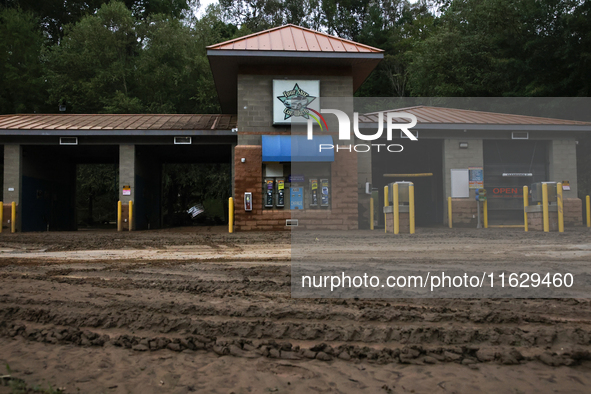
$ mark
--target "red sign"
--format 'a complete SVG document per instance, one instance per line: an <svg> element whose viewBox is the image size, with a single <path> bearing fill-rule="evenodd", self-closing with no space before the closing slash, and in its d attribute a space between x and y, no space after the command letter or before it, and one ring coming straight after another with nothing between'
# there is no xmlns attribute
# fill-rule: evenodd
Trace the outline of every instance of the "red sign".
<svg viewBox="0 0 591 394"><path fill-rule="evenodd" d="M498 198L523 198L523 188L519 187L498 187L488 188L487 186L487 191L489 191L489 197Z"/></svg>

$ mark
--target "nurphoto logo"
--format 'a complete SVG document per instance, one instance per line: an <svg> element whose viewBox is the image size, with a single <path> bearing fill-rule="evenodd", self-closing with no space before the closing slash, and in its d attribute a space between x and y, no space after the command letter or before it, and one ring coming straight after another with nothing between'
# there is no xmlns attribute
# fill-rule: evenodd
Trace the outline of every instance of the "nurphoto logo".
<svg viewBox="0 0 591 394"><path fill-rule="evenodd" d="M404 112L388 112L386 115L386 139L390 142L393 138L393 130L400 130L406 137L412 141L417 141L418 137L409 130L417 124L416 116L412 114ZM328 132L328 128L325 118L320 113L334 114L337 117L339 130L338 139L342 141L351 140L351 125L349 116L344 111L333 109L321 109L319 114L316 110L308 109L318 115L319 119L310 114L316 121L323 131L322 123ZM379 153L381 147L385 147L388 152L398 153L403 151L403 146L399 144L392 144L388 145L384 144L365 144L347 145L343 146L339 145L335 146L331 144L319 144L319 151L326 150L343 150L354 151L359 153L371 151L372 147L376 147ZM353 119L353 132L358 139L365 141L374 141L381 138L384 130L384 112L378 112L377 131L373 134L369 135L363 134L359 129L359 116L357 112L354 112ZM313 140L313 123L312 119L308 118L307 125L307 140ZM410 119L410 123L394 123L400 119Z"/></svg>

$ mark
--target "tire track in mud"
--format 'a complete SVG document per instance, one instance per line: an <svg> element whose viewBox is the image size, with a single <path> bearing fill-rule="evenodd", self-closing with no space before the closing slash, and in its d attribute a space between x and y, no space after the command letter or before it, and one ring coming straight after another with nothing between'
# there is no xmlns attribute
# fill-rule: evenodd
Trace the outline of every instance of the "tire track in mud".
<svg viewBox="0 0 591 394"><path fill-rule="evenodd" d="M28 339L58 344L70 342L85 346L103 346L107 344L145 350L167 349L172 351L192 348L245 357L310 358L374 359L383 362L464 362L492 361L510 364L532 359L543 360L550 364L566 365L586 360L591 344L591 324L589 300L415 300L350 300L290 299L290 277L285 267L270 265L247 267L204 264L190 275L209 275L217 279L182 278L188 265L172 266L179 273L167 274L143 271L136 265L93 270L92 263L88 269L95 273L110 274L116 270L118 277L79 278L86 271L68 268L30 269L28 273L1 273L3 283L11 282L12 291L2 291L0 297L0 333L10 336L20 335ZM191 345L191 339L196 335L210 340ZM84 333L68 337L63 330ZM555 351L567 347L567 353Z"/></svg>
<svg viewBox="0 0 591 394"><path fill-rule="evenodd" d="M290 298L291 268L289 264L270 261L261 265L261 259L238 262L229 259L213 261L135 260L96 261L35 261L25 259L0 259L0 335L54 344L74 344L80 346L118 346L139 351L162 351L202 350L240 357L263 357L287 359L312 358L327 361L334 358L353 361L366 359L378 363L422 363L456 362L468 365L479 362L510 364L539 360L550 365L572 365L591 358L591 301L575 299L398 299L391 300L315 299ZM412 241L416 251L407 252L406 261L429 261L419 256L431 250L440 255L439 244L453 251L456 245L460 263L469 263L471 255L462 249L462 243L470 241L482 252L505 251L506 236L498 232L483 233L455 232L453 239L445 239L441 231L426 231ZM53 235L47 241L38 235L23 236L15 244L68 250L97 249L109 242L126 247L147 247L156 236L151 233L142 233L121 241L122 234L99 235L95 241L85 234L82 238L68 241L69 237ZM200 236L175 234L158 241L158 245L225 245L234 249L249 244L285 243L286 236L249 235L239 238L224 235ZM546 241L557 250L564 239L555 235L535 237L526 233L514 241L513 252L530 243L542 247ZM372 237L362 234L361 242L407 248L410 237L374 241ZM568 234L570 243L586 243L585 233ZM330 244L334 247L351 247L337 238ZM65 245L46 245L64 239ZM4 238L0 244L15 247Z"/></svg>

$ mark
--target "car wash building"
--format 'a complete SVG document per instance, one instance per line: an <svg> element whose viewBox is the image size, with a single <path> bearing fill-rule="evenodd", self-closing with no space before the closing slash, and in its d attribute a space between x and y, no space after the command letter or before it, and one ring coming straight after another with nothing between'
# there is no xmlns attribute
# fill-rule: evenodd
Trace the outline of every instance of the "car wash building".
<svg viewBox="0 0 591 394"><path fill-rule="evenodd" d="M164 163L230 163L235 230L289 230L295 216L301 227L341 230L369 228L371 189L380 190L391 181L406 180L416 184L416 226L443 224L447 219L447 198L452 197L454 223L473 226L476 209L473 192L480 186L488 190L490 223L512 223L523 219L521 187L540 181L566 181L568 188L564 190L566 224L581 224L582 204L577 195L576 140L578 133L591 131L591 123L425 106L391 109L413 114L418 122L411 132L419 134L418 142L404 143L404 154L371 153L362 155L346 150L318 150L319 144L334 144L334 134L320 134L312 139L292 133L289 120L303 115L317 96L348 101L383 58L382 50L293 25L286 25L208 47L207 51L223 114L214 115L0 115L0 142L3 146L3 223L6 228L11 217L9 204L14 201L17 207L16 228L20 231L75 230L77 223L75 205L76 165L84 163L115 163L119 169L117 189L124 219L133 201L132 230L162 228L162 167ZM359 128L367 130L375 129L379 115L370 113L359 116ZM382 209L383 195L374 193L374 209ZM383 225L383 215L376 214L376 225ZM327 116L328 128L332 129L335 120Z"/></svg>

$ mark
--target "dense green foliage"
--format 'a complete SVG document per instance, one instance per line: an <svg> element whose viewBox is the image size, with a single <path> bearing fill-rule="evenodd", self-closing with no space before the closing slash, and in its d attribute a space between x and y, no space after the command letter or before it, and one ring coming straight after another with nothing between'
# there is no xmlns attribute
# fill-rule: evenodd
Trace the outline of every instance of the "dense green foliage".
<svg viewBox="0 0 591 394"><path fill-rule="evenodd" d="M356 95L364 96L590 96L591 87L591 3L579 0L423 0L413 3L403 0L221 0L219 6L212 6L199 18L193 16L197 0L132 0L107 2L103 0L69 0L63 1L4 0L0 9L0 113L29 112L57 112L58 104L66 104L70 113L206 113L219 111L205 47L211 44L287 23L309 27L384 49L386 57Z"/></svg>
<svg viewBox="0 0 591 394"><path fill-rule="evenodd" d="M118 184L118 166L114 164L79 164L77 168L76 199L77 218L78 222L87 225L104 224L116 220L116 207L119 189Z"/></svg>

